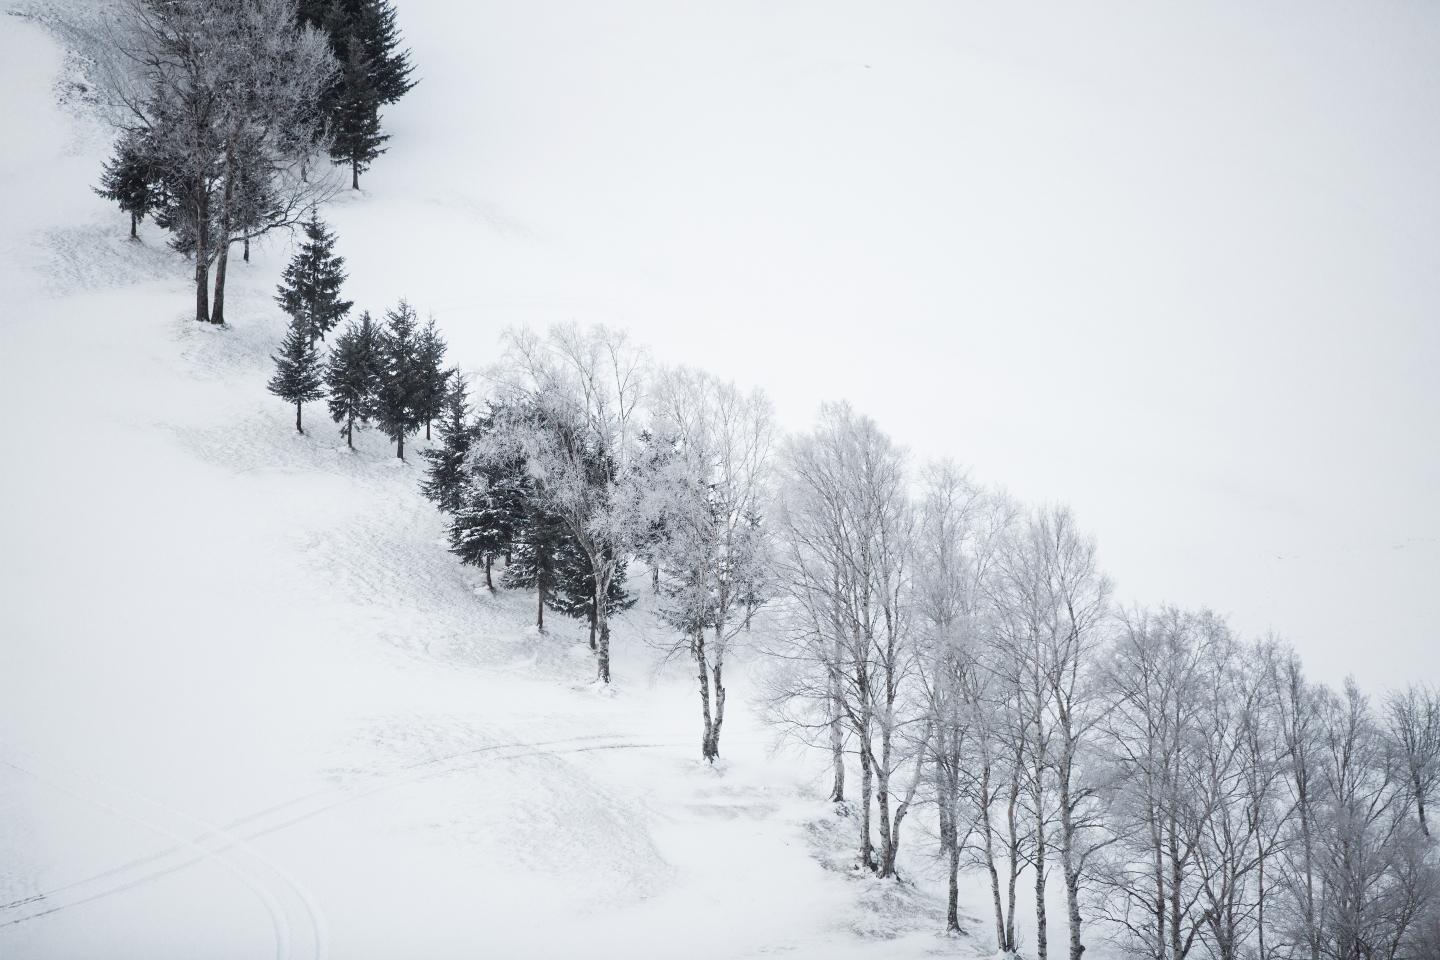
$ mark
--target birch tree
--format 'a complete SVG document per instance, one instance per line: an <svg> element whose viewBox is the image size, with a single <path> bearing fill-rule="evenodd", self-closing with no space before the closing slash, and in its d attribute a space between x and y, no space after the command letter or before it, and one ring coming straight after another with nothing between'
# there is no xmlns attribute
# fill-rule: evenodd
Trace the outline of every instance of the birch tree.
<svg viewBox="0 0 1440 960"><path fill-rule="evenodd" d="M658 501L649 515L662 518L660 544L652 550L663 578L665 599L659 607L660 617L680 632L684 648L695 661L699 679L702 714L702 757L712 763L718 756L726 699L723 674L727 649L766 597L768 554L763 518L771 494L770 461L774 431L771 404L758 390L748 394L703 372L678 367L658 376L653 395L653 434L667 438L672 450L660 463L650 492Z"/></svg>
<svg viewBox="0 0 1440 960"><path fill-rule="evenodd" d="M573 324L554 327L543 338L526 329L505 333L506 355L490 375L497 393L494 424L474 453L480 461L521 462L533 484L533 494L544 510L558 518L590 564L596 593L595 608L599 639L596 652L598 682L611 682L609 605L607 597L621 560L632 552L648 531L646 477L640 469L646 377L646 357L621 333L598 325L585 331Z"/></svg>

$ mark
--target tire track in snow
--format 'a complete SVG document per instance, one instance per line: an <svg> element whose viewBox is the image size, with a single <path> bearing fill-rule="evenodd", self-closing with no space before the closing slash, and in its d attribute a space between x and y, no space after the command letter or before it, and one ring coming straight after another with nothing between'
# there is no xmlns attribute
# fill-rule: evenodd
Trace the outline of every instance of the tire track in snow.
<svg viewBox="0 0 1440 960"><path fill-rule="evenodd" d="M131 873L150 864L158 863L187 849L198 851L200 855L153 871L92 893L16 918L0 920L0 928L20 924L135 889L216 858L238 847L248 851L278 872L309 910L314 901L287 874L248 847L249 843L305 821L333 809L402 786L462 771L475 764L460 762L484 754L498 754L475 761L520 759L525 757L675 746L682 741L602 743L583 743L595 740L622 739L615 735L598 734L547 741L495 744L412 763L393 773L371 773L366 776L386 780L354 793L342 786L326 788L234 820L222 828L205 826L198 838L191 840L131 817L126 817L178 842L175 846L40 894L0 906L0 911L19 909ZM253 829L237 837L230 832L307 803L322 802L285 820ZM317 907L311 915L312 923L317 922L317 960L327 960L328 934L324 953L318 949L325 922ZM213 849L200 845L204 838L215 836L228 841ZM44 782L43 778L1 759L1 763ZM204 821L173 811L177 815L204 826ZM422 769L439 764L449 765L435 770ZM578 741L583 745L565 747Z"/></svg>

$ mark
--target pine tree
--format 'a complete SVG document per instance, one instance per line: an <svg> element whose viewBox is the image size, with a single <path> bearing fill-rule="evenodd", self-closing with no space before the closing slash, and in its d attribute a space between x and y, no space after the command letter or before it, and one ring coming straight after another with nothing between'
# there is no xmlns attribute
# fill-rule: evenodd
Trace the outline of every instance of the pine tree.
<svg viewBox="0 0 1440 960"><path fill-rule="evenodd" d="M417 314L403 298L396 309L387 311L387 326L381 333L379 350L381 375L372 410L378 424L391 440L397 443L397 457L404 459L404 437L418 431L421 421L416 402L420 387L418 380L418 338L416 334Z"/></svg>
<svg viewBox="0 0 1440 960"><path fill-rule="evenodd" d="M537 593L537 628L543 631L545 606L549 603L553 607L561 557L568 539L563 522L557 517L541 509L533 498L526 498L523 519L514 533L510 562L502 578L503 585L512 588L534 588Z"/></svg>
<svg viewBox="0 0 1440 960"><path fill-rule="evenodd" d="M453 514L463 505L465 491L470 481L470 473L467 464L475 430L468 418L468 404L464 382L457 379L448 392L440 429L443 441L439 447L423 451L421 455L429 464L426 480L422 482L422 493L434 502L442 512Z"/></svg>
<svg viewBox="0 0 1440 960"><path fill-rule="evenodd" d="M344 259L333 254L335 238L312 210L312 216L303 226L307 239L284 272L282 284L278 286L277 302L308 334L312 341L322 338L349 312L354 302L339 299L340 288L347 276L342 270Z"/></svg>
<svg viewBox="0 0 1440 960"><path fill-rule="evenodd" d="M367 420L380 380L379 331L366 310L356 322L350 323L338 338L332 350L326 373L326 383L330 391L329 408L333 421L343 425L341 431L347 440L347 445L353 450L353 433L355 422Z"/></svg>
<svg viewBox="0 0 1440 960"><path fill-rule="evenodd" d="M380 153L388 136L381 133L379 111L382 106L396 102L416 84L410 77L413 70L408 50L402 50L395 9L389 0L300 0L297 11L299 20L328 32L332 54L342 66L327 95L327 117L334 136L331 151L332 160L352 166L352 189L358 189L358 177Z"/></svg>
<svg viewBox="0 0 1440 960"><path fill-rule="evenodd" d="M514 555L517 532L523 522L528 493L526 479L518 474L492 482L483 475L468 474L459 494L457 508L453 515L449 532L450 550L465 564L484 567L487 587L493 590L492 563L494 557L503 554ZM534 586L532 582L510 584L517 586Z"/></svg>
<svg viewBox="0 0 1440 960"><path fill-rule="evenodd" d="M304 433L301 418L303 403L323 398L323 365L313 342L304 328L298 323L292 323L279 353L273 356L278 371L267 386L271 393L296 405L296 432Z"/></svg>
<svg viewBox="0 0 1440 960"><path fill-rule="evenodd" d="M382 100L371 79L371 64L364 52L364 47L359 38L349 37L339 80L332 93L333 103L331 111L333 138L330 153L334 162L350 164L352 172L352 189L359 189L359 177L384 150L383 145L391 137L381 132L379 110Z"/></svg>
<svg viewBox="0 0 1440 960"><path fill-rule="evenodd" d="M566 539L561 544L555 567L555 586L551 602L552 609L568 616L588 621L590 632L589 642L592 650L596 648L598 618L595 601L596 585L592 566L587 556L572 540ZM626 591L624 584L627 564L622 559L618 564L606 594L606 613L611 614L627 610L635 604L636 598Z"/></svg>
<svg viewBox="0 0 1440 960"><path fill-rule="evenodd" d="M416 376L417 392L415 398L417 416L425 423L427 440L431 439L431 422L442 414L452 379L458 377L458 370L444 370L441 366L448 346L439 333L432 315L417 336L417 359Z"/></svg>
<svg viewBox="0 0 1440 960"><path fill-rule="evenodd" d="M163 195L158 182L162 177L157 162L140 136L126 135L117 145L115 158L105 164L97 194L106 199L117 203L123 213L130 213L130 239L138 241L137 224L162 202Z"/></svg>

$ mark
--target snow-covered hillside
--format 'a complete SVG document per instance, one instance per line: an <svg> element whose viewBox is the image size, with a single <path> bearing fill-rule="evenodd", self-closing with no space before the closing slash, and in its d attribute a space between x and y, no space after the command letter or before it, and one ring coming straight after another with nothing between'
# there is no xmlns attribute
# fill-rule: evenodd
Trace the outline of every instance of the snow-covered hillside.
<svg viewBox="0 0 1440 960"><path fill-rule="evenodd" d="M272 243L232 271L230 326L218 330L187 319L187 265L152 227L128 243L123 218L89 191L109 144L104 130L56 104L63 54L40 25L6 17L0 35L7 119L25 131L0 158L0 201L5 208L0 398L15 427L10 453L0 459L4 632L0 655L0 954L9 957L567 957L912 956L986 951L939 935L944 910L924 878L930 841L917 818L904 868L920 885L898 887L846 876L853 831L816 794L819 767L793 754L770 757L770 738L747 706L746 664L736 668L722 764L700 764L698 711L687 667L662 665L643 603L617 631L613 691L599 692L581 628L556 616L545 636L531 629L532 595L488 592L444 550L442 519L417 490L418 461L397 462L381 438L365 433L350 454L314 404L307 436L294 434L290 411L263 389L283 324L270 298L288 250ZM405 262L406 238L431 208L399 207L379 189L339 208L345 253L394 251L393 273L357 256L355 296L378 310L377 291L394 285L428 308L426 276ZM470 257L531 241L481 211L461 242ZM486 362L490 345L451 304L435 303L470 365ZM439 219L469 216L460 200L431 211ZM400 124L396 143L422 135ZM407 177L398 155L389 182Z"/></svg>

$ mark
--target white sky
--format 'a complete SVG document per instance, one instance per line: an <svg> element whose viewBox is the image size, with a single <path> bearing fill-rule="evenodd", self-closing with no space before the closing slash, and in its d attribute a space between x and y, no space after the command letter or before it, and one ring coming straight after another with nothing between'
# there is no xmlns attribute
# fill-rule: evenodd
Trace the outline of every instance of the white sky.
<svg viewBox="0 0 1440 960"><path fill-rule="evenodd" d="M504 325L576 319L626 325L664 361L692 363L768 390L788 427L805 427L821 399L848 398L921 456L951 456L1028 500L1068 500L1098 537L1122 599L1213 606L1250 636L1272 628L1298 645L1316 677L1333 683L1352 670L1370 690L1416 678L1440 682L1440 322L1440 8L1433 4L1059 4L531 3L401 0L401 24L423 82L385 117L393 148L361 182L395 230L385 244L346 243L346 221L359 207L334 212L358 304L375 310L402 294L440 318L462 363L487 364Z"/></svg>

